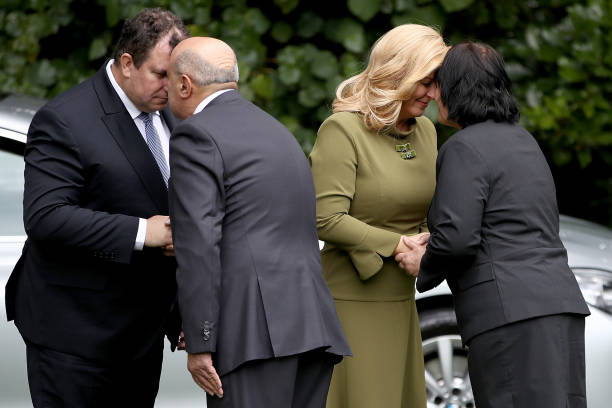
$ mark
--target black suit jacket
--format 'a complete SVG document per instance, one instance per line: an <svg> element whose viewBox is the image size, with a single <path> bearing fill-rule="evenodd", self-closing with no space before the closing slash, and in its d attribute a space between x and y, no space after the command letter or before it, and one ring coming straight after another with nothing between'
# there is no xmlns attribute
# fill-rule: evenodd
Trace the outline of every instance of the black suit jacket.
<svg viewBox="0 0 612 408"><path fill-rule="evenodd" d="M291 355L318 348L326 348L331 353L344 356L350 352L344 337L329 290L323 280L315 221L315 196L312 176L305 156L292 134L274 118L244 99L235 91L229 91L215 98L204 110L184 121L173 132L170 144L171 155L170 210L178 269L179 300L188 352L215 352L214 361L218 371L223 375L245 361Z"/></svg>
<svg viewBox="0 0 612 408"><path fill-rule="evenodd" d="M28 236L22 255L6 286L7 319L13 319L25 339L36 344L88 358L108 360L137 357L147 351L153 343L163 337L164 326L174 340L180 328L176 313L170 318L176 295L175 260L162 256L160 250L133 251L139 218L168 213L167 190L158 167L144 140L108 79L104 65L94 76L50 101L37 112L30 126L25 152L24 224ZM175 121L171 114L164 112L165 123L172 129Z"/></svg>
<svg viewBox="0 0 612 408"><path fill-rule="evenodd" d="M440 150L437 162L437 185L428 215L428 224L431 234L429 244L421 262L417 288L421 292L432 288L446 279L453 294L459 328L464 342L481 332L513 322L539 316L565 313L590 314L573 274L568 266L566 251L559 237L559 221L554 182L546 160L534 139L522 126L488 121L464 128L449 139Z"/></svg>

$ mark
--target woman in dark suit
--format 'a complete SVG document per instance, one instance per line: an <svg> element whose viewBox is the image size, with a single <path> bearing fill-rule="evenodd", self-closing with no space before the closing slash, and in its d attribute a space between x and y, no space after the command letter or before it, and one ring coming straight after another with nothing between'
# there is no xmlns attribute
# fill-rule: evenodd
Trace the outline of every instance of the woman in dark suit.
<svg viewBox="0 0 612 408"><path fill-rule="evenodd" d="M439 122L461 129L440 150L437 162L437 185L428 215L430 238L426 250L411 242L405 242L412 250L395 258L407 271L420 268L416 288L421 292L431 289L446 279L453 294L458 323L463 342L469 346L469 371L477 408L532 407L586 407L584 359L584 316L590 314L573 275L567 264L567 255L559 236L559 221L554 182L549 167L535 139L519 123L519 107L511 92L511 84L501 57L490 47L484 44L464 43L450 49L436 75L437 89L434 96L439 106Z"/></svg>

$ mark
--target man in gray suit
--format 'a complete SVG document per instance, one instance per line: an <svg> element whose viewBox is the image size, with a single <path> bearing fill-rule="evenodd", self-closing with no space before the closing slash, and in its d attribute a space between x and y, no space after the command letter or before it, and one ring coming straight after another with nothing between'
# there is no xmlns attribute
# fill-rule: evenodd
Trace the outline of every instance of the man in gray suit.
<svg viewBox="0 0 612 408"><path fill-rule="evenodd" d="M189 369L196 383L208 392L208 407L323 407L325 403L333 366L350 352L337 317L331 296L322 276L315 222L315 192L308 163L296 140L282 124L242 97L237 91L238 72L236 58L231 48L220 40L200 37L182 41L172 54L169 69L169 103L175 115L185 120L174 130L170 144L170 206L175 254L178 264L177 279Z"/></svg>

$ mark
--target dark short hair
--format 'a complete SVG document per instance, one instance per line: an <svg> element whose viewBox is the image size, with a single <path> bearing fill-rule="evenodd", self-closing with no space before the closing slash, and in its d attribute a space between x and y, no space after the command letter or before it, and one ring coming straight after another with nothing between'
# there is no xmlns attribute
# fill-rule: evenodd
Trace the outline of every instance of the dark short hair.
<svg viewBox="0 0 612 408"><path fill-rule="evenodd" d="M123 26L114 54L115 63L119 65L119 59L125 52L132 56L135 65L138 69L147 58L150 50L155 47L160 40L170 34L169 43L173 49L182 40L189 37L190 35L181 19L170 11L160 8L152 8L148 9L144 9L132 18L126 20Z"/></svg>
<svg viewBox="0 0 612 408"><path fill-rule="evenodd" d="M436 81L440 88L440 97L442 102L448 110L448 119L464 127L489 120L500 122L516 123L520 117L519 106L511 91L511 81L505 69L502 57L490 46L480 43L466 42L454 46L449 50L436 74Z"/></svg>

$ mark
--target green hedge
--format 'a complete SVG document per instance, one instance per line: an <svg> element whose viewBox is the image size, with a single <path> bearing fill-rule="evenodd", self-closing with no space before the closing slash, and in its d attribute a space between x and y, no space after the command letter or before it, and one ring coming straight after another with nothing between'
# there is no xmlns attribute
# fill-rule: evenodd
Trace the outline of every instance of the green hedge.
<svg viewBox="0 0 612 408"><path fill-rule="evenodd" d="M610 170L612 162L612 110L610 104L612 93L612 7L610 1L596 0L579 2L562 0L500 1L474 0L344 0L337 1L263 0L259 1L229 0L170 0L154 1L132 0L0 0L0 93L20 93L51 97L90 76L112 52L123 19L137 13L142 7L159 6L169 8L184 19L193 35L215 36L227 41L237 52L241 74L240 89L243 94L283 122L294 134L306 152L310 152L319 124L328 115L335 88L341 80L361 70L372 42L395 25L412 22L437 26L451 44L470 39L490 43L500 51L506 60L522 110L522 122L538 139L553 168L562 212L612 225L612 179ZM450 135L450 129L439 126L440 144ZM435 121L438 112L433 102L425 113Z"/></svg>

